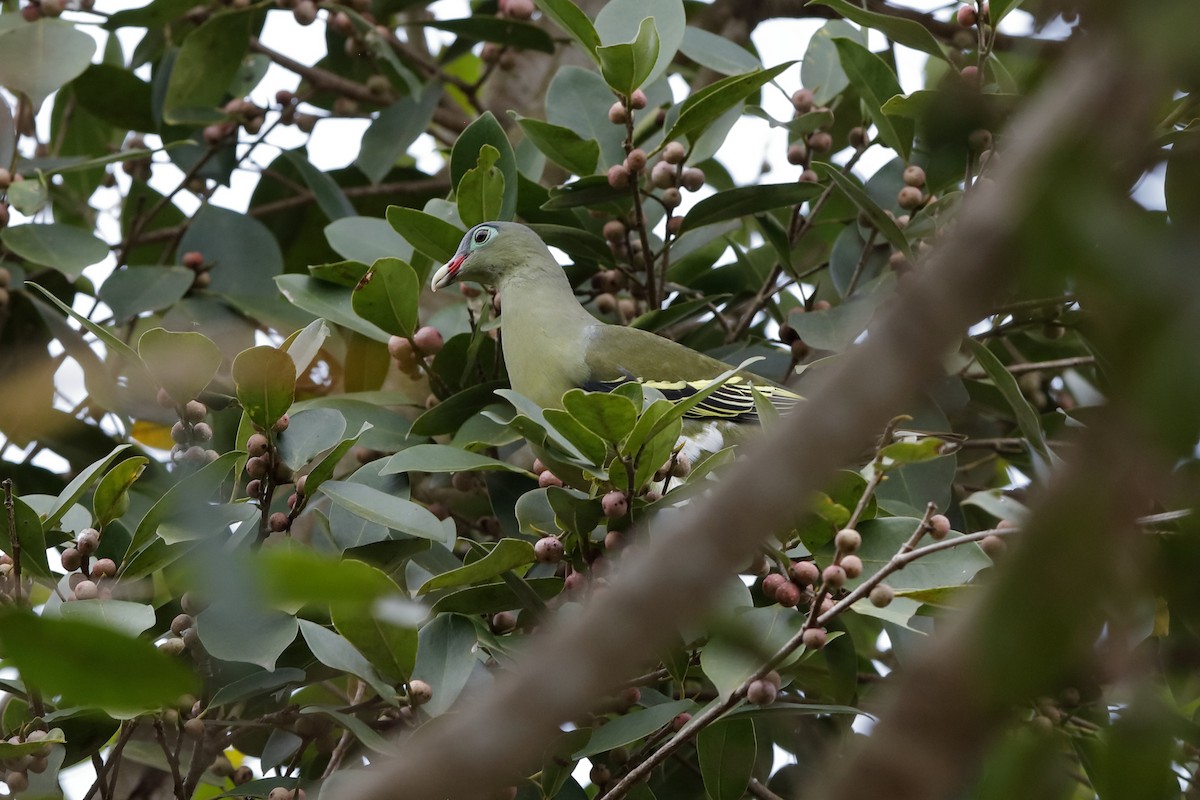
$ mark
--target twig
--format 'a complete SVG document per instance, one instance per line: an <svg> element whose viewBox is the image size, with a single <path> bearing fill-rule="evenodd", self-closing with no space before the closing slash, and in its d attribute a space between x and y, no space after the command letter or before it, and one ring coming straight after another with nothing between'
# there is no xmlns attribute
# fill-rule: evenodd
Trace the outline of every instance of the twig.
<svg viewBox="0 0 1200 800"><path fill-rule="evenodd" d="M1077 356L1038 362L1018 363L1006 365L1005 369L1010 373L1016 375L1045 370L1067 369L1072 367L1093 365L1097 362L1095 356ZM971 379L982 379L987 377L985 373L964 373L961 377Z"/></svg>
<svg viewBox="0 0 1200 800"><path fill-rule="evenodd" d="M747 787L747 792L760 800L785 800L783 798L772 791L764 784L757 779L752 777Z"/></svg>
<svg viewBox="0 0 1200 800"><path fill-rule="evenodd" d="M156 739L170 768L172 777L175 795L180 800L188 800L184 794L184 788L177 751L172 751L167 743L161 718L156 717L153 722Z"/></svg>
<svg viewBox="0 0 1200 800"><path fill-rule="evenodd" d="M109 755L107 760L97 771L96 778L89 790L83 796L82 800L89 800L97 791L101 792L101 797L106 799L111 797L111 788L105 781L110 769L114 776L124 748L132 736L136 726L129 722L124 722L117 741Z"/></svg>

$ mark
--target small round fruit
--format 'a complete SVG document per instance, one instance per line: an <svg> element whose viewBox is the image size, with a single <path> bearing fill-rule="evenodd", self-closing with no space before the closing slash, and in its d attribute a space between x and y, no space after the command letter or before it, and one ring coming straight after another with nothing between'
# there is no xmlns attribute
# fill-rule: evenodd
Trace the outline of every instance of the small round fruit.
<svg viewBox="0 0 1200 800"><path fill-rule="evenodd" d="M692 167L683 170L681 177L681 182L684 188L690 191L697 191L705 184L706 178L705 173L699 168Z"/></svg>
<svg viewBox="0 0 1200 800"><path fill-rule="evenodd" d="M909 186L920 188L925 186L926 182L926 176L925 172L920 166L914 165L910 165L904 169L902 177L905 184Z"/></svg>
<svg viewBox="0 0 1200 800"><path fill-rule="evenodd" d="M844 555L839 563L848 578L857 578L862 574L863 568L863 563L860 557L856 555Z"/></svg>
<svg viewBox="0 0 1200 800"><path fill-rule="evenodd" d="M795 165L802 165L806 162L808 153L807 148L803 143L798 142L791 145L787 152L787 159L790 164Z"/></svg>
<svg viewBox="0 0 1200 800"><path fill-rule="evenodd" d="M271 514L268 520L268 526L271 531L278 532L286 531L290 525L290 520L288 514L284 512L276 512Z"/></svg>
<svg viewBox="0 0 1200 800"><path fill-rule="evenodd" d="M815 153L826 153L832 150L833 146L833 140L831 134L823 131L819 131L809 136L808 141L809 146Z"/></svg>
<svg viewBox="0 0 1200 800"><path fill-rule="evenodd" d="M198 251L190 251L185 253L182 259L183 266L193 270L199 270L204 266L205 260L203 254Z"/></svg>
<svg viewBox="0 0 1200 800"><path fill-rule="evenodd" d="M557 563L562 559L564 552L564 547L561 541L557 538L553 536L541 537L534 547L535 555L535 559L542 563Z"/></svg>
<svg viewBox="0 0 1200 800"><path fill-rule="evenodd" d="M946 537L951 529L951 523L945 515L937 514L930 517L929 522L929 535L936 540L940 540Z"/></svg>
<svg viewBox="0 0 1200 800"><path fill-rule="evenodd" d="M616 125L623 125L629 120L628 113L624 105L619 101L613 103L608 112L608 118L610 122Z"/></svg>
<svg viewBox="0 0 1200 800"><path fill-rule="evenodd" d="M540 488L558 487L562 487L563 483L561 479L548 469L539 475L538 482Z"/></svg>
<svg viewBox="0 0 1200 800"><path fill-rule="evenodd" d="M873 588L869 595L869 599L872 604L879 608L883 608L891 604L895 596L895 592L889 585L881 583Z"/></svg>
<svg viewBox="0 0 1200 800"><path fill-rule="evenodd" d="M201 422L194 425L192 429L193 440L206 442L211 440L213 436L213 429L209 424Z"/></svg>
<svg viewBox="0 0 1200 800"><path fill-rule="evenodd" d="M775 599L778 604L783 607L792 608L799 604L802 594L801 588L791 581L787 581L778 587L775 594Z"/></svg>
<svg viewBox="0 0 1200 800"><path fill-rule="evenodd" d="M76 546L81 555L86 556L90 556L95 553L99 545L100 535L99 531L93 528L84 528L77 537Z"/></svg>
<svg viewBox="0 0 1200 800"><path fill-rule="evenodd" d="M268 470L268 463L263 457L251 457L247 459L245 469L246 473L252 478L257 479L262 479L266 477Z"/></svg>
<svg viewBox="0 0 1200 800"><path fill-rule="evenodd" d="M617 308L617 299L612 293L602 293L596 296L596 306L598 311L603 314L612 314Z"/></svg>
<svg viewBox="0 0 1200 800"><path fill-rule="evenodd" d="M417 348L422 352L430 355L434 355L441 351L444 346L444 338L439 330L431 326L423 326L414 333L413 342Z"/></svg>
<svg viewBox="0 0 1200 800"><path fill-rule="evenodd" d="M977 23L978 17L976 10L973 6L966 4L958 7L956 14L956 20L959 25L963 27L972 27Z"/></svg>
<svg viewBox="0 0 1200 800"><path fill-rule="evenodd" d="M994 561L1003 555L1007 549L1007 544L1002 536L992 535L984 537L979 544L982 550Z"/></svg>
<svg viewBox="0 0 1200 800"><path fill-rule="evenodd" d="M117 571L117 566L114 560L110 558L103 558L95 561L92 566L91 573L92 580L98 580L104 578L111 578L115 576Z"/></svg>
<svg viewBox="0 0 1200 800"><path fill-rule="evenodd" d="M242 785L254 780L254 775L253 771L249 766L243 765L235 769L231 777L232 781L235 785Z"/></svg>
<svg viewBox="0 0 1200 800"><path fill-rule="evenodd" d="M813 169L805 169L802 173L799 179L800 182L811 183L818 183L820 179L818 174Z"/></svg>
<svg viewBox="0 0 1200 800"><path fill-rule="evenodd" d="M687 152L684 146L678 142L671 142L662 150L662 160L667 163L673 165L681 164L685 160Z"/></svg>
<svg viewBox="0 0 1200 800"><path fill-rule="evenodd" d="M607 765L597 763L593 765L589 773L589 779L591 783L597 786L605 786L611 781L612 777L611 771Z"/></svg>
<svg viewBox="0 0 1200 800"><path fill-rule="evenodd" d="M625 225L622 221L614 219L606 222L603 228L603 235L606 240L612 242L619 242L623 240L627 229Z"/></svg>
<svg viewBox="0 0 1200 800"><path fill-rule="evenodd" d="M798 584L804 586L815 584L820 577L820 571L813 561L797 561L792 564L789 571L792 580Z"/></svg>
<svg viewBox="0 0 1200 800"><path fill-rule="evenodd" d="M629 170L622 164L616 164L609 168L607 175L607 179L610 187L617 189L627 188L630 184L631 174Z"/></svg>
<svg viewBox="0 0 1200 800"><path fill-rule="evenodd" d="M648 99L644 92L640 89L636 89L629 97L630 105L633 109L644 109L647 105Z"/></svg>
<svg viewBox="0 0 1200 800"><path fill-rule="evenodd" d="M631 150L627 156L624 163L626 168L632 173L637 173L643 170L647 163L647 159L645 151L639 148Z"/></svg>
<svg viewBox="0 0 1200 800"><path fill-rule="evenodd" d="M189 439L189 433L187 427L181 422L176 422L172 427L170 433L171 439L178 444L186 443Z"/></svg>
<svg viewBox="0 0 1200 800"><path fill-rule="evenodd" d="M272 427L274 432L279 433L286 431L290 424L290 416L285 413L278 419Z"/></svg>
<svg viewBox="0 0 1200 800"><path fill-rule="evenodd" d="M185 721L183 726L185 733L193 737L198 738L204 734L205 727L203 719L198 717L194 717Z"/></svg>
<svg viewBox="0 0 1200 800"><path fill-rule="evenodd" d="M395 360L402 363L409 363L415 361L415 355L413 349L413 344L407 338L393 334L389 339L387 347L390 356Z"/></svg>
<svg viewBox="0 0 1200 800"><path fill-rule="evenodd" d="M519 19L528 20L533 16L535 7L532 0L509 0L506 4L506 11L509 16Z"/></svg>
<svg viewBox="0 0 1200 800"><path fill-rule="evenodd" d="M79 569L82 564L82 555L78 549L74 548L68 548L62 552L60 559L62 567L69 572Z"/></svg>
<svg viewBox="0 0 1200 800"><path fill-rule="evenodd" d="M912 186L905 186L898 192L897 201L899 206L907 210L911 210L919 208L924 201L924 196L920 188Z"/></svg>
<svg viewBox="0 0 1200 800"><path fill-rule="evenodd" d="M760 586L763 596L771 600L775 600L779 589L785 584L789 583L788 579L780 573L770 573L764 577Z"/></svg>
<svg viewBox="0 0 1200 800"><path fill-rule="evenodd" d="M664 160L659 160L651 170L650 181L655 188L666 189L674 187L676 183L676 167Z"/></svg>
<svg viewBox="0 0 1200 800"><path fill-rule="evenodd" d="M960 74L963 80L970 85L974 85L978 84L980 75L978 66L973 65L969 65L962 68Z"/></svg>
<svg viewBox="0 0 1200 800"><path fill-rule="evenodd" d="M85 600L96 599L99 595L99 589L96 583L90 580L82 580L74 588L75 596L78 600Z"/></svg>
<svg viewBox="0 0 1200 800"><path fill-rule="evenodd" d="M195 620L190 614L182 613L174 617L170 625L171 632L181 636L185 631L195 626Z"/></svg>
<svg viewBox="0 0 1200 800"><path fill-rule="evenodd" d="M689 723L691 719L691 714L687 712L682 712L673 718L670 724L673 731L677 732Z"/></svg>
<svg viewBox="0 0 1200 800"><path fill-rule="evenodd" d="M501 635L510 632L516 628L517 622L517 617L515 613L511 611L502 611L494 614L491 619L490 626L494 634Z"/></svg>
<svg viewBox="0 0 1200 800"><path fill-rule="evenodd" d="M610 519L623 518L628 512L628 500L626 496L623 492L614 490L606 493L602 499L602 509L605 517Z"/></svg>
<svg viewBox="0 0 1200 800"><path fill-rule="evenodd" d="M408 699L412 705L422 705L429 702L432 698L433 694L432 686L423 680L416 679L409 682Z"/></svg>
<svg viewBox="0 0 1200 800"><path fill-rule="evenodd" d="M866 147L869 142L869 136L867 130L862 127L854 127L848 133L848 143L856 149L862 149Z"/></svg>
<svg viewBox="0 0 1200 800"><path fill-rule="evenodd" d="M846 571L841 567L837 565L829 565L822 573L823 582L828 586L835 589L844 585L847 578Z"/></svg>
<svg viewBox="0 0 1200 800"><path fill-rule="evenodd" d="M679 206L682 201L682 197L680 191L675 188L669 188L664 190L660 198L662 205L669 210L673 209Z"/></svg>
<svg viewBox="0 0 1200 800"><path fill-rule="evenodd" d="M746 696L749 703L758 706L765 706L770 705L775 702L778 694L778 689L771 683L763 679L759 679L751 682L748 687Z"/></svg>
<svg viewBox="0 0 1200 800"><path fill-rule="evenodd" d="M813 649L820 649L825 646L827 639L827 635L824 628L807 628L802 635L802 642L806 648Z"/></svg>
<svg viewBox="0 0 1200 800"><path fill-rule="evenodd" d="M852 528L847 528L839 531L835 537L835 544L838 551L845 553L851 553L857 551L862 543L862 538L858 531Z"/></svg>
<svg viewBox="0 0 1200 800"><path fill-rule="evenodd" d="M762 679L771 684L777 689L781 688L782 684L782 679L780 674L777 670L770 670Z"/></svg>
<svg viewBox="0 0 1200 800"><path fill-rule="evenodd" d="M815 98L813 92L807 89L800 89L793 93L791 100L795 109L798 114L803 114L807 113L813 109L815 104Z"/></svg>
<svg viewBox="0 0 1200 800"><path fill-rule="evenodd" d="M262 495L262 484L261 480L256 479L248 482L246 488L247 497L258 498Z"/></svg>

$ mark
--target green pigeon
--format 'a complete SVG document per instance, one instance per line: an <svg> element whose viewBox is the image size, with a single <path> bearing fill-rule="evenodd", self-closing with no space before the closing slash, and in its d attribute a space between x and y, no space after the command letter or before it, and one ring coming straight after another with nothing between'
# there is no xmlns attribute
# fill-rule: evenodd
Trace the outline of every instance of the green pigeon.
<svg viewBox="0 0 1200 800"><path fill-rule="evenodd" d="M732 367L725 363L650 332L634 328L607 324L593 316L580 304L565 273L537 233L520 223L495 221L478 224L468 231L453 258L434 273L431 283L434 292L462 279L497 288L503 300L503 355L513 390L544 407L561 407L563 394L576 387L591 391L610 391L624 383L635 381L660 392L667 399L678 402L704 389ZM685 419L726 424L758 421L751 385L781 411L790 408L801 396L757 376L752 378L735 376L685 414Z"/></svg>

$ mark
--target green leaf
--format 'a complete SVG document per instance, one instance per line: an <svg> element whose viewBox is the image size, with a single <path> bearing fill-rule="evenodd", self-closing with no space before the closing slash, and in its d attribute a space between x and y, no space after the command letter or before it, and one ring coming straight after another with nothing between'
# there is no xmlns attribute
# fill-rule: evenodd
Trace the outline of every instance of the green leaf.
<svg viewBox="0 0 1200 800"><path fill-rule="evenodd" d="M889 575L887 582L899 593L964 586L981 570L990 566L991 562L975 543L967 543L958 547L935 552L912 562L903 569ZM865 567L862 575L847 582L847 588L851 589L874 574L890 560L910 538L921 520L909 517L882 517L860 522L856 528L862 536L863 543L858 553ZM824 556L832 555L832 542L817 556L820 562ZM962 534L952 531L946 540L960 538Z"/></svg>
<svg viewBox="0 0 1200 800"><path fill-rule="evenodd" d="M295 639L298 625L296 617L281 611L260 607L245 596L220 596L209 607L196 616L196 630L206 650L214 657L222 660L256 664L273 671L279 658Z"/></svg>
<svg viewBox="0 0 1200 800"><path fill-rule="evenodd" d="M476 628L468 618L455 614L442 614L421 629L416 661L412 677L427 682L432 689L432 699L421 708L425 712L435 717L447 710L462 690L474 669L477 660L474 650L476 643Z"/></svg>
<svg viewBox="0 0 1200 800"><path fill-rule="evenodd" d="M30 23L0 28L0 85L12 92L28 95L36 113L49 95L81 74L89 65L96 48L96 40L64 20L43 18Z"/></svg>
<svg viewBox="0 0 1200 800"><path fill-rule="evenodd" d="M996 0L996 3L990 5L990 16L992 25L998 25L1006 16L1011 11L1016 9L1022 5L1025 0Z"/></svg>
<svg viewBox="0 0 1200 800"><path fill-rule="evenodd" d="M835 38L848 38L865 43L864 34L843 20L832 20L821 27L811 38L804 56L801 72L801 80L803 85L814 93L814 99L817 105L826 105L841 93L850 83L843 69L834 42Z"/></svg>
<svg viewBox="0 0 1200 800"><path fill-rule="evenodd" d="M505 184L504 175L494 166L500 157L499 151L490 144L483 144L480 149L476 166L466 171L458 185L456 192L456 199L460 217L466 226L471 227L482 222L499 218L501 211Z"/></svg>
<svg viewBox="0 0 1200 800"><path fill-rule="evenodd" d="M296 381L296 367L290 356L286 352L264 345L245 350L235 358L232 367L232 377L235 383L237 396L244 410L256 427L265 431L269 429L286 413L294 401Z"/></svg>
<svg viewBox="0 0 1200 800"><path fill-rule="evenodd" d="M701 654L701 666L706 676L712 681L721 697L727 697L762 666L765 660L802 629L805 619L794 610L773 606L760 608L739 608L728 621L718 627Z"/></svg>
<svg viewBox="0 0 1200 800"><path fill-rule="evenodd" d="M46 185L41 179L32 179L10 184L6 198L11 207L27 216L33 216L48 202L48 193Z"/></svg>
<svg viewBox="0 0 1200 800"><path fill-rule="evenodd" d="M251 674L227 684L219 689L208 703L208 708L215 708L249 698L263 695L288 685L302 683L307 675L300 669L288 667L270 671L264 670Z"/></svg>
<svg viewBox="0 0 1200 800"><path fill-rule="evenodd" d="M220 348L210 339L198 332L172 332L158 327L143 333L138 342L138 353L156 382L167 391L176 402L182 404L197 397L208 385L220 366L222 359Z"/></svg>
<svg viewBox="0 0 1200 800"><path fill-rule="evenodd" d="M162 116L165 122L172 124L201 124L214 121L215 109L222 101L227 88L238 73L249 41L255 16L254 9L234 9L216 13L186 36L170 73L162 108Z"/></svg>
<svg viewBox="0 0 1200 800"><path fill-rule="evenodd" d="M335 409L323 408L312 408L289 415L289 427L277 436L276 443L279 455L285 463L294 470L298 469L318 454L337 445L342 441L346 426L345 417ZM305 489L311 493L314 489Z"/></svg>
<svg viewBox="0 0 1200 800"><path fill-rule="evenodd" d="M721 191L702 200L689 210L684 219L681 231L685 232L702 226L785 207L793 206L817 197L823 191L819 185L811 183L787 183L783 184L765 184L733 188Z"/></svg>
<svg viewBox="0 0 1200 800"><path fill-rule="evenodd" d="M885 103L892 97L903 94L897 77L883 59L871 52L865 47L849 39L838 38L834 40L844 70L862 97L868 114L878 128L878 137L883 143L897 151L906 162L910 159L916 123L905 117L892 117L882 110Z"/></svg>
<svg viewBox="0 0 1200 800"><path fill-rule="evenodd" d="M440 263L445 263L453 257L466 232L439 218L420 210L393 205L387 208L386 217L389 224L417 251Z"/></svg>
<svg viewBox="0 0 1200 800"><path fill-rule="evenodd" d="M104 260L108 255L109 249L107 245L88 231L60 223L29 223L5 228L0 234L0 242L15 253L30 262L54 268L72 280L80 277L84 268Z"/></svg>
<svg viewBox="0 0 1200 800"><path fill-rule="evenodd" d="M308 548L296 545L275 547L264 551L254 564L257 570L256 580L266 600L276 606L298 606L309 605L343 607L361 613L379 599L402 594L398 585L383 571L362 561L319 554ZM296 581L296 575L306 575L306 580Z"/></svg>
<svg viewBox="0 0 1200 800"><path fill-rule="evenodd" d="M331 222L357 215L354 207L342 189L333 178L313 165L308 159L304 151L294 150L284 154L284 158L294 166L314 194L317 205Z"/></svg>
<svg viewBox="0 0 1200 800"><path fill-rule="evenodd" d="M434 444L419 444L405 449L391 457L381 471L383 475L415 471L435 473L488 470L501 470L527 474L525 470L512 464L448 445Z"/></svg>
<svg viewBox="0 0 1200 800"><path fill-rule="evenodd" d="M789 322L803 341L818 349L841 352L849 348L867 328L879 307L892 293L895 282L894 274L887 273L860 290L850 299L829 309L789 315Z"/></svg>
<svg viewBox="0 0 1200 800"><path fill-rule="evenodd" d="M110 470L101 480L94 494L93 501L94 518L98 527L103 528L112 521L124 515L129 506L128 491L135 481L141 476L149 459L140 455L123 461Z"/></svg>
<svg viewBox="0 0 1200 800"><path fill-rule="evenodd" d="M151 542L159 532L160 525L179 524L197 515L206 514L214 494L220 489L235 464L246 455L241 451L230 451L172 486L150 509L142 519L134 533L123 560L127 562L140 550Z"/></svg>
<svg viewBox="0 0 1200 800"><path fill-rule="evenodd" d="M68 619L52 619L10 607L0 610L0 644L8 661L17 667L21 675L47 695L61 695L64 703L102 709L114 715L126 716L137 712L176 705L180 696L195 689L195 680L186 666L158 651L150 642L116 633L109 627ZM86 658L66 658L63 653L87 653Z"/></svg>
<svg viewBox="0 0 1200 800"><path fill-rule="evenodd" d="M338 604L331 608L331 618L336 630L367 658L374 668L392 683L398 683L407 679L414 667L418 648L418 632L416 628L397 625L344 604Z"/></svg>
<svg viewBox="0 0 1200 800"><path fill-rule="evenodd" d="M814 162L811 166L821 177L832 181L870 220L873 225L893 248L904 253L910 261L915 263L916 259L906 238L894 221L872 199L858 182L846 175L836 166L823 162Z"/></svg>
<svg viewBox="0 0 1200 800"><path fill-rule="evenodd" d="M98 297L112 309L114 320L125 321L146 312L166 309L182 298L190 288L195 278L195 272L180 266L165 266L161 267L141 266L116 270L103 282L98 291Z"/></svg>
<svg viewBox="0 0 1200 800"><path fill-rule="evenodd" d="M679 114L664 138L664 143L685 137L694 144L709 125L760 88L797 62L789 61L770 68L749 73L727 77L693 93L681 104Z"/></svg>
<svg viewBox="0 0 1200 800"><path fill-rule="evenodd" d="M575 759L584 758L619 747L628 745L668 725L674 717L681 713L693 711L696 707L696 703L688 698L639 709L613 719L606 724L594 730L586 745L571 756Z"/></svg>
<svg viewBox="0 0 1200 800"><path fill-rule="evenodd" d="M382 110L363 135L355 165L374 184L378 184L390 172L412 144L428 127L442 93L441 85L435 83L425 87L419 95L404 97L392 105Z"/></svg>
<svg viewBox="0 0 1200 800"><path fill-rule="evenodd" d="M600 151L598 143L594 140L583 138L571 129L527 117L523 117L515 112L509 114L516 120L529 140L550 159L572 173L580 176L591 175L595 170Z"/></svg>
<svg viewBox="0 0 1200 800"><path fill-rule="evenodd" d="M679 50L690 59L720 74L733 75L751 72L761 68L761 62L755 55L743 47L730 40L700 28L689 26L685 29Z"/></svg>
<svg viewBox="0 0 1200 800"><path fill-rule="evenodd" d="M563 408L589 430L607 441L615 444L625 439L633 429L637 421L638 410L628 398L612 393L588 392L574 388L563 396Z"/></svg>
<svg viewBox="0 0 1200 800"><path fill-rule="evenodd" d="M601 40L591 21L583 11L570 0L534 0L537 7L575 40L591 58L595 58L595 49L600 46Z"/></svg>
<svg viewBox="0 0 1200 800"><path fill-rule="evenodd" d="M309 620L299 620L300 631L313 654L322 664L340 672L347 672L364 680L385 700L391 700L396 694L393 688L383 681L368 661L344 637Z"/></svg>
<svg viewBox="0 0 1200 800"><path fill-rule="evenodd" d="M324 320L319 319L314 321L301 330L289 336L285 343L285 350L292 358L296 366L296 375L298 379L307 373L312 362L318 355L324 343L330 334L330 329Z"/></svg>
<svg viewBox="0 0 1200 800"><path fill-rule="evenodd" d="M866 27L878 30L894 42L947 61L946 53L941 45L925 26L915 21L896 16L868 11L843 0L811 0L815 4L831 7L843 17Z"/></svg>
<svg viewBox="0 0 1200 800"><path fill-rule="evenodd" d="M708 727L701 730L697 737L696 746L699 764L707 796L712 800L739 800L746 792L755 764L757 753L757 744L753 720L749 718L722 719Z"/></svg>
<svg viewBox="0 0 1200 800"><path fill-rule="evenodd" d="M610 210L624 208L628 203L629 189L617 189L610 186L605 175L595 175L581 178L570 183L554 187L549 192L549 199L541 206L541 210L552 211L588 206L595 207L610 206Z"/></svg>
<svg viewBox="0 0 1200 800"><path fill-rule="evenodd" d="M389 336L386 332L355 314L352 307L352 295L349 289L330 282L296 274L288 274L275 277L278 289L288 301L312 314L381 342L386 342Z"/></svg>
<svg viewBox="0 0 1200 800"><path fill-rule="evenodd" d="M504 582L495 582L458 590L439 598L430 611L434 614L457 613L471 615L493 613L522 607L522 600L510 585ZM524 585L542 600L548 600L562 591L563 579L552 577L524 579Z"/></svg>
<svg viewBox="0 0 1200 800"><path fill-rule="evenodd" d="M393 757L397 755L398 749L396 745L390 742L357 717L325 706L308 707L301 710L301 714L324 714L352 733L359 742L369 749L384 756ZM396 694L392 692L390 696Z"/></svg>
<svg viewBox="0 0 1200 800"><path fill-rule="evenodd" d="M418 305L420 286L416 273L408 263L398 258L382 258L377 260L355 288L352 295L352 307L357 314L389 334L407 337L411 337L418 325Z"/></svg>
<svg viewBox="0 0 1200 800"><path fill-rule="evenodd" d="M544 410L544 419L557 433L574 445L590 464L599 466L604 464L607 451L607 446L604 440L564 409L549 408Z"/></svg>
<svg viewBox="0 0 1200 800"><path fill-rule="evenodd" d="M534 553L532 544L524 540L506 538L498 541L486 556L456 569L436 575L428 580L418 589L417 594L422 595L430 592L448 588L475 584L500 575L517 567L533 563Z"/></svg>
<svg viewBox="0 0 1200 800"><path fill-rule="evenodd" d="M509 17L499 17L482 14L478 14L470 17L457 19L432 19L423 21L422 24L479 41L494 42L520 49L548 53L554 53L554 41L546 31L534 24Z"/></svg>
<svg viewBox="0 0 1200 800"><path fill-rule="evenodd" d="M359 517L382 525L405 534L441 543L449 548L454 542L454 526L452 520L446 525L423 506L362 484L345 481L328 481L321 484L321 490L336 503Z"/></svg>
<svg viewBox="0 0 1200 800"><path fill-rule="evenodd" d="M965 342L971 354L987 374L1014 412L1019 429L1031 448L1042 458L1047 465L1054 463L1056 457L1052 454L1046 441L1038 413L1033 408L1022 392L1015 378L985 345L968 337Z"/></svg>
<svg viewBox="0 0 1200 800"><path fill-rule="evenodd" d="M64 619L72 619L111 629L128 636L137 636L155 625L156 619L153 606L146 604L120 600L101 600L97 599L64 603L59 606L58 614Z"/></svg>
<svg viewBox="0 0 1200 800"><path fill-rule="evenodd" d="M21 546L22 570L44 578L51 575L46 554L47 546L45 541L43 524L37 512L26 502L18 497L13 497L13 510L17 539ZM7 517L0 522L0 551L11 555L13 551ZM0 507L0 514L7 514L6 510Z"/></svg>
<svg viewBox="0 0 1200 800"><path fill-rule="evenodd" d="M586 141L594 141L599 147L601 167L623 162L625 155L622 145L624 129L611 123L607 115L613 100L612 92L598 73L571 64L557 71L547 91L545 105L547 122L572 130ZM607 186L606 177L600 180ZM622 190L627 196L629 190Z"/></svg>
<svg viewBox="0 0 1200 800"><path fill-rule="evenodd" d="M889 461L885 468L906 464L921 463L936 459L945 456L945 441L936 437L924 437L914 441L898 441L888 445L880 451L880 455Z"/></svg>
<svg viewBox="0 0 1200 800"><path fill-rule="evenodd" d="M595 26L602 43L606 45L613 45L642 39L645 20L650 19L653 23L655 44L652 52L644 45L639 48L642 52L635 57L638 63L648 60L644 77L639 81L639 85L652 82L664 73L673 59L683 39L686 26L683 0L610 0L599 10ZM602 48L597 51L603 69Z"/></svg>
<svg viewBox="0 0 1200 800"><path fill-rule="evenodd" d="M283 271L283 258L278 241L269 229L254 217L210 204L204 205L195 213L177 248L179 252L198 251L213 265L209 273L211 280L210 291L238 298L269 298L272 302L279 298L273 278Z"/></svg>
<svg viewBox="0 0 1200 800"><path fill-rule="evenodd" d="M126 444L117 446L105 456L87 467L75 477L59 495L54 505L46 515L43 521L45 529L52 530L57 526L67 512L82 496L86 492L101 473L122 453L132 445Z"/></svg>
<svg viewBox="0 0 1200 800"><path fill-rule="evenodd" d="M506 220L512 220L516 210L518 179L518 168L515 154L504 130L491 112L487 111L465 129L455 142L451 152L450 165L452 186L458 187L469 170L477 165L484 145L490 145L500 154L496 162L503 179L503 198L496 218Z"/></svg>
<svg viewBox="0 0 1200 800"><path fill-rule="evenodd" d="M157 132L157 125L152 109L152 87L129 70L112 64L92 64L72 82L75 101L90 113L122 130L146 132Z"/></svg>
<svg viewBox="0 0 1200 800"><path fill-rule="evenodd" d="M596 53L599 60L602 74L610 88L622 95L629 96L644 83L654 67L659 56L660 42L654 19L646 16L642 21L632 42L614 44L597 48Z"/></svg>

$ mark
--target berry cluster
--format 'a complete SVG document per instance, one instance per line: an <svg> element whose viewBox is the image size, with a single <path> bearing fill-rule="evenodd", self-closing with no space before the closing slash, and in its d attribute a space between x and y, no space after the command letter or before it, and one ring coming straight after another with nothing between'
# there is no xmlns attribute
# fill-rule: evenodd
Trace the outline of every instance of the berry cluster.
<svg viewBox="0 0 1200 800"><path fill-rule="evenodd" d="M112 585L117 572L117 565L112 558L102 558L91 560L99 548L101 539L101 531L95 528L86 528L78 533L74 543L62 551L60 558L61 567L69 574L68 585L71 591L65 598L66 601L99 599L111 599L113 595Z"/></svg>
<svg viewBox="0 0 1200 800"><path fill-rule="evenodd" d="M290 417L285 413L273 426L270 432L257 431L248 438L246 443L247 459L245 471L249 479L246 486L246 494L264 509L269 508L275 487L295 482L295 490L288 498L289 512L278 511L271 514L267 519L267 527L271 533L284 533L290 530L292 523L303 508L306 497L305 492L307 475L295 477L292 470L283 460L274 442L274 436L287 430L290 423Z"/></svg>
<svg viewBox="0 0 1200 800"><path fill-rule="evenodd" d="M423 326L413 333L412 338L401 336L391 336L387 345L389 353L401 371L412 380L420 380L423 370L428 369L428 361L441 352L445 343L444 338L439 330L431 326Z"/></svg>
<svg viewBox="0 0 1200 800"><path fill-rule="evenodd" d="M808 133L801 139L790 143L787 153L788 163L804 168L800 177L801 182L815 183L819 181L819 175L809 167L814 156L826 157L834 151L834 140L829 132L834 120L831 108L824 106L816 106L814 93L808 89L799 89L790 97L796 118L811 113L829 116L817 129ZM868 141L864 128L854 128L850 134L850 144L860 150L866 148Z"/></svg>
<svg viewBox="0 0 1200 800"><path fill-rule="evenodd" d="M170 452L172 461L183 466L197 468L215 460L220 456L217 451L205 447L213 439L213 428L205 421L208 413L208 407L197 399L190 399L185 401L176 399L164 388L160 388L156 398L159 406L176 411L179 421L174 424L171 430L171 437L174 444Z"/></svg>
<svg viewBox="0 0 1200 800"><path fill-rule="evenodd" d="M0 777L7 785L12 794L19 794L29 789L29 773L40 774L48 770L52 744L46 742L39 747L28 749L21 755L0 760ZM37 729L28 731L25 735L15 734L6 739L6 743L12 745L28 745L44 742L48 737L47 731Z"/></svg>

